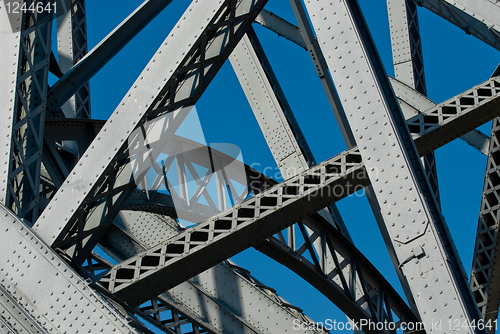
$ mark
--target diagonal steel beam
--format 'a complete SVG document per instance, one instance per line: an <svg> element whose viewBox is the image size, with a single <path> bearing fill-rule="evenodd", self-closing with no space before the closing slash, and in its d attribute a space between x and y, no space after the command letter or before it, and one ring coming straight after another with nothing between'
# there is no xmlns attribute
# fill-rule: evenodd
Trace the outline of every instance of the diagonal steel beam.
<svg viewBox="0 0 500 334"><path fill-rule="evenodd" d="M497 1L483 0L412 0L418 5L424 7L452 23L461 29L500 51L500 6Z"/></svg>
<svg viewBox="0 0 500 334"><path fill-rule="evenodd" d="M266 141L284 179L288 178L316 164L314 157L303 135L264 51L253 29L249 29L246 35L231 54L230 60L238 79ZM333 219L331 213L325 209L320 214L332 223L336 224L340 228L347 234L344 222L338 213L338 208L332 207Z"/></svg>
<svg viewBox="0 0 500 334"><path fill-rule="evenodd" d="M500 285L496 279L497 274L500 270L500 264L498 260L499 250L499 225L500 193L498 187L500 179L500 162L499 158L500 142L500 120L497 116L493 121L492 125L489 150L487 160L478 224L471 274L470 285L475 299L482 314L486 324L496 322L500 301ZM490 334L495 332L495 326L491 326L487 328Z"/></svg>
<svg viewBox="0 0 500 334"><path fill-rule="evenodd" d="M481 318L465 277L465 272L420 160L419 153L429 153L434 145L420 137L419 152L413 141L364 18L357 0L342 0L335 5L330 1L320 0L306 3L313 24L320 40L322 49L336 84L349 120L371 179L375 205L383 219L377 220L394 265L403 285L412 290L407 295L415 305L423 322L430 323L436 316L444 319L450 316L460 317L471 322ZM436 305L432 299L437 294L441 294L447 305ZM429 286L437 279L448 284ZM344 32L340 37L335 34L338 29ZM421 260L430 270L422 269ZM469 333L485 331L466 329ZM402 190L405 196L399 195Z"/></svg>
<svg viewBox="0 0 500 334"><path fill-rule="evenodd" d="M84 57L61 77L49 90L47 98L47 106L48 110L53 112L58 110L76 93L108 62L150 22L170 4L173 0L146 0L116 28Z"/></svg>
<svg viewBox="0 0 500 334"><path fill-rule="evenodd" d="M8 179L5 185L5 205L32 224L38 219L40 199L39 194L41 165L43 148L43 138L46 107L46 98L48 87L49 62L51 53L52 12L33 13L29 11L22 14L22 27L18 42L18 55L15 84L15 94L11 116L7 118L11 141L8 147L10 151L5 163L9 164ZM48 4L47 0L40 4ZM7 106L13 104L9 100ZM1 94L8 94L9 90Z"/></svg>
<svg viewBox="0 0 500 334"><path fill-rule="evenodd" d="M293 324L289 317L301 322L308 322L307 317L295 309L287 307L281 299L272 288L264 287L247 271L229 263L221 263L212 268L158 296L161 303L182 313L192 321L194 326L201 326L216 333L236 332L247 333L272 333L276 330L292 330ZM184 230L173 220L160 215L141 212L122 211L101 241L100 245L115 259L125 259L156 245L159 241L176 235ZM268 320L267 315L257 311L265 308L276 314L272 320ZM153 311L154 302L148 302L148 306L140 306L141 311ZM232 286L237 288L228 290ZM253 308L246 308L251 304Z"/></svg>
<svg viewBox="0 0 500 334"><path fill-rule="evenodd" d="M329 102L345 142L348 148L353 147L356 143L345 114L344 108L341 102L336 89L326 61L319 45L318 39L315 37L313 29L310 22L307 17L306 11L301 0L289 0L298 23L304 42L309 53Z"/></svg>
<svg viewBox="0 0 500 334"><path fill-rule="evenodd" d="M407 120L408 119L419 113L427 110L433 108L436 104L420 93L413 88L392 77L389 77L391 83L400 103L403 112ZM256 19L256 22L279 35L284 37L306 50L307 46L301 34L300 28L270 12L263 10ZM484 154L487 154L487 150L489 143L489 138L481 132L477 130L473 130L460 138Z"/></svg>
<svg viewBox="0 0 500 334"><path fill-rule="evenodd" d="M59 65L60 70L65 73L72 69L87 53L87 34L86 11L86 5L85 0L77 0L68 5L68 9L63 8L65 2L57 1L57 13L65 13L57 18L57 33L58 37L57 41ZM91 118L90 107L90 89L89 84L87 81L61 108L66 117L71 118ZM120 51L117 47L115 52Z"/></svg>
<svg viewBox="0 0 500 334"><path fill-rule="evenodd" d="M194 105L267 1L268 0L249 0L237 1L227 0L219 3L193 2L132 87L84 155L53 199L57 206L48 206L34 228L46 242L53 246L68 249L77 262L83 261L93 248L127 199L135 188L135 184L131 179L127 138L137 129L145 129L140 127L161 115L165 115L174 121L179 113L171 113L182 107ZM92 226L84 226L92 214L96 215ZM90 207L95 207L91 214L86 209ZM65 195L69 192L73 193L71 198ZM54 224L55 220L62 223Z"/></svg>
<svg viewBox="0 0 500 334"><path fill-rule="evenodd" d="M422 50L418 18L417 7L415 3L410 0L387 0L390 28L392 50L395 73L396 78L426 96L426 89Z"/></svg>
<svg viewBox="0 0 500 334"><path fill-rule="evenodd" d="M387 0L387 4L389 17L392 50L395 73L396 78L426 96L426 89L424 68L422 48L419 27L417 7L411 0ZM435 156L432 152L422 158L422 162L424 166L428 180L436 198L438 205L440 205L440 199Z"/></svg>
<svg viewBox="0 0 500 334"><path fill-rule="evenodd" d="M21 314L25 320L34 319L33 327L29 329L29 333L43 333L66 332L70 333L95 331L97 327L104 332L129 333L137 333L131 326L126 318L100 294L95 292L89 287L89 283L82 278L52 249L47 245L18 217L0 203L0 224L2 231L0 235L0 251L4 256L0 256L0 268L4 269L0 274L0 294L10 299L6 305L13 306L25 314ZM25 333L20 328L16 328L21 333ZM2 304L4 298L0 298ZM1 318L6 315L2 313Z"/></svg>
<svg viewBox="0 0 500 334"><path fill-rule="evenodd" d="M18 62L20 51L20 39L21 35L20 30L21 21L13 32L10 32L11 28L7 12L3 7L5 3L0 3L0 37L0 43L2 46L2 53L5 61L0 62L0 77L4 79L0 81L0 104L3 108L0 108L0 116L3 121L0 124L0 128L2 135L0 146L0 156L4 162L0 164L0 175L2 175L0 186L0 202L5 205L8 193L9 175L9 164L12 136L12 131L15 103Z"/></svg>
<svg viewBox="0 0 500 334"><path fill-rule="evenodd" d="M131 303L139 303L150 295L158 294L244 249L245 249L290 225L296 220L306 216L305 212L313 213L325 206L369 184L363 164L357 148L353 148L312 168L289 180L255 196L247 201L194 227L162 244L117 265L101 281L111 292L115 293L121 298L132 298ZM437 116L426 118L422 113L409 121L413 124L415 142L421 155L453 140L468 131L467 127L477 127L500 113L499 105L500 83L499 78L494 78L478 86L473 92L490 90L491 96L486 99L489 103L482 102L482 108L466 108L467 104L456 106L456 113L447 113L448 108L461 97L439 105L427 113ZM185 265L184 270L174 277L175 267ZM467 97L474 93L467 91L463 95ZM440 130L440 121L445 128L445 132ZM130 291L142 291L131 296ZM436 145L428 145L432 141L436 141ZM314 195L314 201L307 200ZM441 138L438 134L446 132ZM141 260L147 258L142 266ZM197 260L201 255L204 260ZM238 245L231 248L227 245ZM253 235L252 240L247 237ZM338 192L334 193L335 186Z"/></svg>
<svg viewBox="0 0 500 334"><path fill-rule="evenodd" d="M317 166L289 180L255 196L241 204L211 218L151 249L115 266L100 282L115 295L133 305L138 305L152 296L161 293L204 270L245 249L290 225L295 218L316 212L328 204L352 193L354 189L339 196L335 195L332 188L334 184L349 185L356 180L356 184L367 184L368 180L364 173L364 168L357 149L352 149ZM169 278L165 279L164 272L170 272ZM170 275L178 270L180 275ZM308 196L313 196L314 200L308 200Z"/></svg>

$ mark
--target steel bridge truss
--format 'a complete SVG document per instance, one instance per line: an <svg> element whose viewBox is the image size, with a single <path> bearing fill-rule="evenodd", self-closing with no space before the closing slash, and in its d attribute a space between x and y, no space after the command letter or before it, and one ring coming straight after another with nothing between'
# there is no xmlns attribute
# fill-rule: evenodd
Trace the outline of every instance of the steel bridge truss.
<svg viewBox="0 0 500 334"><path fill-rule="evenodd" d="M496 320L500 301L498 281L499 183L500 76L494 76L439 105L427 99L417 6L423 6L500 51L500 5L494 0L387 0L390 21L395 78L387 77L357 0L315 1L289 0L299 26L263 9L268 0L193 1L107 121L91 120L89 80L168 5L172 0L147 0L93 49L88 51L86 0L33 1L0 1L0 41L3 60L0 64L1 154L0 259L0 331L4 333L94 332L153 333L291 333L297 320L305 333L325 333L306 315L229 258L251 246L297 273L344 312L350 322L395 323L390 330L366 327L355 332L394 333L403 324L455 318L463 321ZM242 163L234 154L179 136L176 131L186 122L195 105L227 59L231 63L270 150L285 180L281 183ZM308 51L348 149L317 164L255 31L253 23L264 26ZM459 137L488 158L470 283L441 213L434 151ZM354 244L335 202L364 188L406 296L406 302ZM43 11L27 11L16 17L7 12L13 4L42 5ZM475 128L493 120L490 137ZM468 327L465 332L484 333L481 327ZM179 218L196 224L187 228L178 223ZM59 79L49 87L49 72ZM57 41L52 41L53 26L57 26ZM44 9L57 8L57 15ZM208 186L215 180L215 192Z"/></svg>

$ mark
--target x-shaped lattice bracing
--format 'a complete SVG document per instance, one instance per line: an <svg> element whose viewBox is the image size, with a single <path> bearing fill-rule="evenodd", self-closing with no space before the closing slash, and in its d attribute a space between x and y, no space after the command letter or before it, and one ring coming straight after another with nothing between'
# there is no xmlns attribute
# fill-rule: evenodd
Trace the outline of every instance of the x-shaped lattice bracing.
<svg viewBox="0 0 500 334"><path fill-rule="evenodd" d="M165 268L178 260L186 259L185 255L196 254L199 249L204 253L210 250L198 246L209 245L216 241L227 240L231 243L241 243L243 249L251 245L245 240L235 241L234 237L242 237L247 231L254 231L256 237L265 238L267 233L273 234L280 230L279 224L265 224L277 216L286 217L292 221L292 214L298 215L301 210L307 209L310 214L322 208L321 204L325 202L325 198L339 198L349 195L349 193L336 197L333 190L327 187L335 181L342 183L348 183L353 179L359 179L360 183L366 182L366 175L362 166L359 153L355 150L351 150L336 157L309 170L307 174L303 174L293 178L285 184L278 185L248 200L231 210L218 215L199 225L146 252L144 256L124 262L113 269L101 282L112 292L127 298L133 297L126 291L130 284L130 279L136 279L148 276L148 271ZM156 285L156 293L151 291L153 295L161 293L166 288L165 283L174 284L163 280L162 286ZM218 258L215 262L204 261L205 270L225 258ZM214 255L218 252L228 250L223 248L209 251ZM308 195L315 200L307 200ZM185 270L185 274L188 278L190 274ZM288 226L289 222L281 222ZM137 301L128 300L133 304Z"/></svg>
<svg viewBox="0 0 500 334"><path fill-rule="evenodd" d="M146 300L148 295L157 295L176 281L168 282L162 274L171 266L170 270L192 257L202 249L208 251L212 245L218 244L215 248L223 248L225 236L231 242L238 238L238 232L247 229L255 229L260 232L256 237L264 232L263 226L270 216L274 216L275 206L281 209L281 216L287 216L287 222L281 222L287 226L302 218L304 212L295 217L288 214L288 210L292 211L299 201L303 208L312 207L319 211L318 203L326 200L326 205L359 189L357 185L368 185L366 175L358 151L349 150L272 189L264 192L234 208L223 216L219 215L152 249L114 267L112 271L102 279L102 283L111 291L124 298L130 298L132 304L141 300L137 295L131 296L128 290L139 289ZM498 115L500 110L494 107L497 101L496 96L491 96L480 102L480 108L465 108L459 113L437 119L437 124L441 119L453 133L435 139L443 145ZM362 178L355 175L348 187L344 187L341 196L332 195L332 187L347 181L346 177L338 174L324 175L332 165L334 173L347 172L347 162L357 165L351 172L361 172ZM422 154L421 144L427 142L427 137L438 131L433 127L428 127L425 131L415 135L417 147ZM193 276L210 262L206 261L190 275L188 270L184 271L185 277L177 278L178 282ZM425 113L440 115L448 100ZM214 264L232 255L225 252L224 256L217 254L214 249L213 258ZM278 223L273 227L266 226L269 230L267 237L279 231ZM246 239L241 245L241 250L253 245ZM420 116L418 115L409 121L410 124L417 123ZM483 88L482 84L475 87L470 91L475 91ZM352 159L339 164L344 156ZM314 201L308 200L311 193L315 193ZM475 117L464 117L473 113ZM144 256L149 257L143 262ZM293 198L300 194L299 198ZM150 283L160 281L156 284Z"/></svg>
<svg viewBox="0 0 500 334"><path fill-rule="evenodd" d="M195 103L264 5L266 0L229 0L216 4L194 2L176 27L166 40L124 100L101 131L85 155L85 159L78 164L54 198L54 201L58 200L58 213L50 205L34 227L48 243L66 248L76 245L76 253L71 255L79 262L83 261L86 255L93 247L126 200L134 190L135 186L121 186L116 190L113 183L118 173L128 161L128 148L125 142L131 132L139 126L165 113ZM97 228L90 240L86 240L91 233L80 233L88 222L87 208L96 204L89 200L93 197L105 201L100 205L99 218L92 224ZM188 24L187 16L197 25L203 21L199 34L189 37L193 41L189 44L181 31ZM67 206L61 203L65 200L63 191L74 191L75 181L81 180L83 174L85 180L78 192L74 194ZM144 92L140 86L143 80L157 87L157 94L151 97L151 90ZM54 226L53 214L60 218L65 217L60 225ZM130 119L125 120L122 115L126 110L133 111ZM163 80L156 73L160 71L171 77ZM91 161L97 160L101 162L98 166L92 166ZM66 238L72 238L71 242L65 242ZM121 134L118 139L117 133Z"/></svg>

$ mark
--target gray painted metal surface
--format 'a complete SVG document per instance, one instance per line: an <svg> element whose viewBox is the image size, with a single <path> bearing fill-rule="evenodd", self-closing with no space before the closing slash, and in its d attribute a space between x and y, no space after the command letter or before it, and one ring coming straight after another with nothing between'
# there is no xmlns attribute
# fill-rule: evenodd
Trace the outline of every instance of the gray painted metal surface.
<svg viewBox="0 0 500 334"><path fill-rule="evenodd" d="M410 0L387 0L392 46L393 60L396 78L422 94L426 94L426 89L422 48L419 28L417 6ZM439 206L440 206L440 201L436 162L433 151L422 158L422 162L430 185Z"/></svg>
<svg viewBox="0 0 500 334"><path fill-rule="evenodd" d="M359 151L355 147L255 196L225 212L219 214L144 252L115 266L101 281L106 288L121 298L126 298L133 305L162 292L191 277L237 252L247 248L288 226L306 212L313 213L325 206L348 195L369 183ZM449 117L436 117L435 122L443 121L443 128L448 130L443 138L434 134L443 132L438 122L429 127L424 114L418 115L409 122L415 125L415 143L422 156L461 135L463 131L461 123L470 126L479 126L482 118L483 123L500 112L497 108L492 107L488 111L490 116L472 116L477 121L474 125L467 116L475 113L466 113L460 114L456 113ZM175 270L176 266L181 266L191 259L198 266L191 265L183 271ZM492 83L496 79L490 79L487 83L496 94L500 92ZM329 189L338 185L344 188L342 192L334 192ZM443 109L438 107L428 113L442 114ZM237 249L225 247L226 242L239 245ZM141 295L129 293L134 289L140 289ZM198 256L203 256L203 261L196 261ZM314 196L315 201L309 201L310 196ZM178 273L178 277L171 274Z"/></svg>
<svg viewBox="0 0 500 334"><path fill-rule="evenodd" d="M9 165L5 204L21 217L33 224L39 216L39 190L43 143L44 126L48 85L49 62L51 51L52 13L43 12L38 14L30 11L21 14L21 24L25 26L33 25L25 29L21 29L18 48L18 59L16 71L15 89L16 93L13 100L11 141L8 161ZM7 119L7 124L11 123Z"/></svg>
<svg viewBox="0 0 500 334"><path fill-rule="evenodd" d="M43 332L69 333L84 332L101 332L136 333L125 318L101 296L95 292L89 287L88 283L48 246L34 234L23 222L4 206L0 204L0 224L2 231L0 235L0 244L2 256L0 260L0 279L3 295L17 304L28 317L38 319L33 324Z"/></svg>
<svg viewBox="0 0 500 334"><path fill-rule="evenodd" d="M437 105L424 95L420 93L396 79L389 77L391 84L400 104L403 113L406 119L408 119L420 113L433 108ZM480 131L476 129L460 137L465 142L483 154L487 155L490 142L490 138ZM473 100L476 101L480 100Z"/></svg>
<svg viewBox="0 0 500 334"><path fill-rule="evenodd" d="M263 289L261 284L247 272L243 269L226 263L222 263L173 288L159 296L166 304L178 307L198 322L216 333L275 333L277 328L292 330L293 321L287 321L287 316L305 323L312 321L296 310L285 306L286 302L274 293L272 288ZM173 219L156 214L132 211L122 211L113 223L119 228L110 229L104 239L106 249L118 260L123 260L147 249L155 246L161 241L175 236L184 230ZM273 314L273 319L267 318L267 314L257 311L266 309ZM120 241L109 242L110 239L120 239ZM313 330L304 333L318 332Z"/></svg>
<svg viewBox="0 0 500 334"><path fill-rule="evenodd" d="M443 0L413 0L416 4L424 7L442 17L463 30L468 34L470 34L484 42L499 50L500 48L499 34L500 14L500 7L498 1L484 0L477 1L473 0L461 0L457 1Z"/></svg>
<svg viewBox="0 0 500 334"><path fill-rule="evenodd" d="M0 202L6 204L9 180L9 165L11 145L11 141L14 111L14 106L16 87L20 40L21 32L13 33L4 7L4 3L0 3L0 42L2 46L2 54L6 61L0 62L0 77L3 78L0 82L0 104L2 107L0 110L2 120L0 127L2 134L0 148L0 156L2 160L0 167L1 182L0 187Z"/></svg>
<svg viewBox="0 0 500 334"><path fill-rule="evenodd" d="M498 152L499 148L498 135L500 118L495 118L492 124L491 137L486 168L478 225L471 275L470 284L475 299L486 323L497 320L498 315L498 311L500 299L500 292L498 287L494 282L500 268L498 258L498 233L499 229L498 208L499 210L498 175L499 170L498 163ZM490 333L494 333L494 330L489 330Z"/></svg>
<svg viewBox="0 0 500 334"><path fill-rule="evenodd" d="M426 95L426 90L422 49L419 28L417 8L414 2L403 0L387 0L391 36L393 59L396 79L412 87L419 92Z"/></svg>
<svg viewBox="0 0 500 334"><path fill-rule="evenodd" d="M498 118L494 120L491 139L474 128L499 115L500 81L496 76L438 105L426 98L415 3L429 9L499 50L499 1L487 0L388 0L397 79L392 81L386 76L355 0L323 1L290 1L300 28L263 9L266 0L194 1L105 125L89 119L57 120L53 117L90 117L89 96L84 84L171 1L146 1L86 57L85 0L76 0L67 15L58 17L58 61L51 50L51 24L38 24L44 15L24 15L32 21L14 34L0 1L0 40L2 60L0 64L0 156L5 157L0 168L2 202L16 213L0 206L0 251L0 333L78 332L115 331L153 333L140 322L146 322L165 333L291 333L294 318L305 324L312 321L243 269L230 262L217 264L251 245L299 274L354 320L426 322L434 318L479 319L477 303L486 320L498 313L498 285L494 278L498 224L496 184L498 180L496 159ZM195 104L235 46L232 60L275 158L288 179L280 185L240 162L202 177L194 194L183 184L178 190L155 196L138 181L132 152L140 131L149 132L164 118L178 127L186 115L172 110ZM472 295L437 204L433 200L419 157L459 137L489 156L472 273ZM308 51L350 149L316 166L308 145L250 25L255 20ZM349 239L344 227L342 233L316 211L367 185L374 213L407 294L408 306ZM192 151L176 158L179 179L187 181L187 171L203 159L199 145L168 134L174 149L161 148L161 141L147 142L153 154L175 155L180 148L191 147ZM247 200L232 207L225 197L233 191L227 175L237 180L238 166L255 181L236 201ZM203 222L185 231L164 214L174 218L191 209L190 219ZM207 209L191 211L202 193L210 203ZM99 257L97 245L111 254L117 265ZM205 183L214 175L218 191L209 194ZM62 78L49 88L48 69ZM341 222L340 213L332 206L335 221ZM227 165L231 157L222 157L219 163ZM45 209L32 231L30 226ZM365 333L383 332L367 328ZM482 332L471 327L466 332ZM271 316L258 312L264 308ZM162 183L160 172L155 181Z"/></svg>
<svg viewBox="0 0 500 334"><path fill-rule="evenodd" d="M335 68L332 74L345 108L349 110L348 118L363 156L382 214L387 232L385 240L397 259L396 269L402 271L409 286L422 319L430 323L437 313L443 318L453 317L464 320L480 319L480 315L465 278L465 273L438 207L429 185L408 130L403 121L403 116L393 92L359 8L357 1L342 1L334 8L332 3L318 1L306 4L326 58L330 68ZM331 19L337 22L338 26L345 33L340 37L333 35ZM444 305L437 305L431 298L441 294L448 302ZM406 193L402 199L393 189L404 189ZM436 287L431 285L437 280L447 283ZM371 108L361 108L362 104L370 104ZM421 260L428 269L421 268ZM337 50L337 56L332 55L332 50ZM353 71L353 62L357 65ZM378 87L374 90L368 87Z"/></svg>
<svg viewBox="0 0 500 334"><path fill-rule="evenodd" d="M69 8L64 8L66 5L64 1L59 1L57 5L58 12L65 13L57 18L57 34L58 56L58 64L62 73L66 73L87 54L87 36L85 0L80 0L68 5ZM82 88L61 107L64 114L67 118L90 118L90 88L87 81Z"/></svg>
<svg viewBox="0 0 500 334"><path fill-rule="evenodd" d="M61 242L57 247L76 246L74 255L81 261L96 243L103 231L102 225L109 225L123 203L133 190L134 184L125 186L130 180L126 162L128 154L127 140L130 134L145 121L163 113L194 104L247 29L266 1L249 0L238 3L227 1L221 1L217 3L193 2L142 73L98 135L93 144L59 190L54 199L59 203L68 202L54 208L49 205L33 228L49 243ZM93 203L107 212L86 229L84 222L87 218L86 206ZM94 190L101 188L103 184L116 180L118 184L108 186L117 198L108 203L111 198L92 195ZM191 58L196 56L201 48L204 57L198 59L201 67L194 67L190 62ZM83 240L79 232L95 230L93 238ZM56 217L64 217L61 224L49 223ZM234 16L220 16L228 8ZM210 63L205 63L205 58L213 58ZM235 20L241 21L240 25L234 25ZM167 78L156 74L164 72ZM66 196L65 191L71 193L72 197ZM114 167L115 158L120 162ZM117 176L123 177L120 184ZM155 87L154 93L150 87ZM192 85L198 89L191 89ZM82 257L78 254L82 250Z"/></svg>

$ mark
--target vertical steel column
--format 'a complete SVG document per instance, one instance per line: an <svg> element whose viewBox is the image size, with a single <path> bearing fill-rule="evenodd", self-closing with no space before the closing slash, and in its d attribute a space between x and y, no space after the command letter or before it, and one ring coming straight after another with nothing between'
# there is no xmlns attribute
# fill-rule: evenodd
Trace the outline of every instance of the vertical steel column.
<svg viewBox="0 0 500 334"><path fill-rule="evenodd" d="M66 73L87 54L87 42L86 19L85 0L73 0L67 1L69 8L64 8L66 1L58 1L58 12L65 13L57 18L57 38L59 66L62 72ZM81 89L62 106L62 110L67 118L90 118L90 90L88 81Z"/></svg>
<svg viewBox="0 0 500 334"><path fill-rule="evenodd" d="M426 94L426 89L421 42L419 30L417 7L415 3L410 0L387 0L387 5L389 17L392 50L395 73L395 78L413 88L421 93Z"/></svg>
<svg viewBox="0 0 500 334"><path fill-rule="evenodd" d="M0 2L0 45L2 45L2 55L3 59L0 63L0 93L0 116L2 120L0 123L0 132L2 135L0 138L0 175L1 179L0 186L0 203L5 205L8 193L10 152L12 140L12 130L16 92L17 73L20 48L20 34L21 21L15 30L10 24L6 9L4 7L4 2Z"/></svg>
<svg viewBox="0 0 500 334"><path fill-rule="evenodd" d="M417 7L415 3L410 0L387 0L387 4L389 17L393 60L395 71L395 78L406 84L422 94L426 95L426 89L422 50L419 29ZM425 170L439 206L440 201L435 155L431 153L422 158Z"/></svg>
<svg viewBox="0 0 500 334"><path fill-rule="evenodd" d="M429 325L436 319L454 319L467 320L480 319L480 315L465 278L465 273L446 225L432 193L413 141L358 4L356 0L318 1L308 0L306 5L342 101L369 174L384 223L383 230L389 250L396 261L396 268L404 277L404 285L408 284L422 320ZM485 332L478 329L467 328L464 332Z"/></svg>
<svg viewBox="0 0 500 334"><path fill-rule="evenodd" d="M348 148L353 147L356 143L348 124L348 122L343 107L336 90L326 62L320 48L317 40L313 33L313 29L308 19L301 0L289 0L299 25L300 31L322 84L326 93L332 109L337 120L337 122Z"/></svg>
<svg viewBox="0 0 500 334"><path fill-rule="evenodd" d="M13 210L19 217L24 218L29 222L34 223L38 216L40 175L43 145L43 139L46 105L46 99L48 87L48 73L51 48L52 12L44 11L39 13L29 11L24 14L21 32L18 63L16 89L16 96L14 102L12 137L10 148L10 163L7 189L6 206ZM49 23L40 24L44 19ZM49 1L43 1L45 5Z"/></svg>
<svg viewBox="0 0 500 334"><path fill-rule="evenodd" d="M476 240L474 251L470 283L474 297L482 314L486 324L491 323L497 319L500 299L500 285L496 278L500 270L500 261L498 261L499 249L500 244L499 240L500 218L500 192L499 188L500 180L500 118L496 117L493 121L483 189L478 225ZM494 333L495 329L490 329L489 332Z"/></svg>

